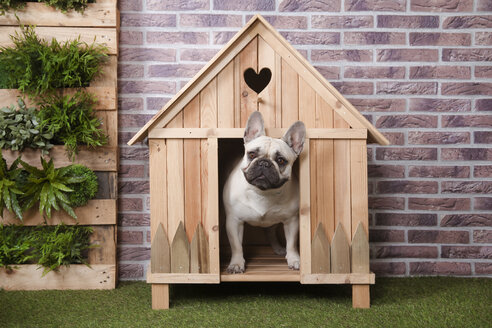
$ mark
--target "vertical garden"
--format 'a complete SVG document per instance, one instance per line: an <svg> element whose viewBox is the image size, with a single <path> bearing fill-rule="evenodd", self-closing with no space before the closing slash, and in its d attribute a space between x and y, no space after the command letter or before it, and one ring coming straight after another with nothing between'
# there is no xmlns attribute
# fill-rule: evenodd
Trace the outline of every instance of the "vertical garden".
<svg viewBox="0 0 492 328"><path fill-rule="evenodd" d="M118 13L115 0L101 0L92 3L86 0L49 0L38 2L0 0L0 267L0 289L91 289L114 288L116 283L116 221L118 152L117 147L117 47Z"/></svg>

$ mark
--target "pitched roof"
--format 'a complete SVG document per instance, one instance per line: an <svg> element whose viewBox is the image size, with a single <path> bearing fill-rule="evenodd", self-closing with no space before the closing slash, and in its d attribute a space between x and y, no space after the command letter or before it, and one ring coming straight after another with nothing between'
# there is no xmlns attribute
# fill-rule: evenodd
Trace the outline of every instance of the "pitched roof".
<svg viewBox="0 0 492 328"><path fill-rule="evenodd" d="M163 122L162 126L166 124L188 104L193 98L255 37L259 35L297 71L321 96L325 95L325 100L330 100L334 110L350 124L368 129L368 141L385 145L390 144L388 140L346 99L296 50L292 46L260 15L255 15L227 44L224 48L220 51L196 74L194 78L190 81L160 110L134 136L127 144L131 145L142 140L148 135L148 131L158 122Z"/></svg>

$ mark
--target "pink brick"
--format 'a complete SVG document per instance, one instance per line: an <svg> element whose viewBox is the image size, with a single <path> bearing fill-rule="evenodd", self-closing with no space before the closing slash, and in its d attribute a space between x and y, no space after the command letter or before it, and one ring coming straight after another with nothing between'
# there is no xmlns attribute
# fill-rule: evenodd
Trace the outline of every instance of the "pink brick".
<svg viewBox="0 0 492 328"><path fill-rule="evenodd" d="M470 168L466 166L409 166L409 177L436 178L451 178L449 177L458 178L466 178L470 177Z"/></svg>
<svg viewBox="0 0 492 328"><path fill-rule="evenodd" d="M146 124L147 121L151 119L154 115L142 114L120 114L119 116L119 120L118 125L120 128L131 127L140 127Z"/></svg>
<svg viewBox="0 0 492 328"><path fill-rule="evenodd" d="M340 75L340 67L328 66L322 66L316 65L318 66L314 66L323 76L325 79L329 79L331 80L335 79L339 79Z"/></svg>
<svg viewBox="0 0 492 328"><path fill-rule="evenodd" d="M272 15L266 15L262 17L269 22L274 28L279 29L307 29L307 17L301 16L289 16L285 14L280 14L276 16ZM253 16L247 15L245 20L249 21Z"/></svg>
<svg viewBox="0 0 492 328"><path fill-rule="evenodd" d="M123 111L129 111L127 110L134 111L139 111L143 110L143 99L139 97L121 97L121 95L118 99L118 109L120 112Z"/></svg>
<svg viewBox="0 0 492 328"><path fill-rule="evenodd" d="M146 148L141 147L137 147L133 146L135 147L121 147L120 150L120 159L127 160L140 160L144 161L148 160L148 149Z"/></svg>
<svg viewBox="0 0 492 328"><path fill-rule="evenodd" d="M119 231L118 234L118 243L121 245L138 244L142 244L143 242L143 232L141 231Z"/></svg>
<svg viewBox="0 0 492 328"><path fill-rule="evenodd" d="M345 0L345 10L348 11L405 11L406 7L406 0Z"/></svg>
<svg viewBox="0 0 492 328"><path fill-rule="evenodd" d="M415 214L403 213L376 213L376 226L406 226L410 227L419 226L437 226L437 215L435 214L419 213Z"/></svg>
<svg viewBox="0 0 492 328"><path fill-rule="evenodd" d="M414 61L423 62L438 62L438 51L434 49L376 49L376 57L378 62L416 62Z"/></svg>
<svg viewBox="0 0 492 328"><path fill-rule="evenodd" d="M275 10L275 0L245 0L241 1L219 0L213 0L213 10L226 10L249 11L270 11Z"/></svg>
<svg viewBox="0 0 492 328"><path fill-rule="evenodd" d="M330 12L328 11L336 12L340 11L341 7L341 0L316 0L318 1L310 0L285 0L280 3L279 11L304 12Z"/></svg>
<svg viewBox="0 0 492 328"><path fill-rule="evenodd" d="M470 235L468 231L449 231L427 230L408 230L408 239L409 243L428 243L451 244L468 244L470 241Z"/></svg>
<svg viewBox="0 0 492 328"><path fill-rule="evenodd" d="M399 242L405 242L405 234L403 230L371 229L369 235L370 241L371 243L375 243L392 242L392 243Z"/></svg>
<svg viewBox="0 0 492 328"><path fill-rule="evenodd" d="M437 128L437 116L423 115L387 115L379 117L376 123L376 128Z"/></svg>
<svg viewBox="0 0 492 328"><path fill-rule="evenodd" d="M181 14L180 16L179 25L185 27L242 27L242 16L238 15L214 14Z"/></svg>
<svg viewBox="0 0 492 328"><path fill-rule="evenodd" d="M146 101L147 105L147 109L150 110L158 111L159 110L165 105L166 105L170 98L164 97L147 97Z"/></svg>
<svg viewBox="0 0 492 328"><path fill-rule="evenodd" d="M119 214L119 219L118 217L119 225L120 226L130 227L133 226L150 226L150 216L147 214L131 214L126 213L122 214Z"/></svg>
<svg viewBox="0 0 492 328"><path fill-rule="evenodd" d="M488 214L455 214L451 215L446 215L442 218L441 223L441 227L492 227L492 215Z"/></svg>
<svg viewBox="0 0 492 328"><path fill-rule="evenodd" d="M491 178L492 176L492 165L476 165L474 168L474 174L473 174L475 178Z"/></svg>
<svg viewBox="0 0 492 328"><path fill-rule="evenodd" d="M398 28L402 29L404 28L408 29L423 28L439 28L439 16L419 16L397 15L377 15L377 28Z"/></svg>
<svg viewBox="0 0 492 328"><path fill-rule="evenodd" d="M421 145L430 144L466 144L470 143L470 132L431 132L409 131L408 134L408 143L411 144Z"/></svg>
<svg viewBox="0 0 492 328"><path fill-rule="evenodd" d="M441 117L442 127L479 127L490 128L492 125L492 117L489 115L446 115Z"/></svg>
<svg viewBox="0 0 492 328"><path fill-rule="evenodd" d="M415 0L411 0L411 11L423 11L438 12L450 12L473 11L473 0Z"/></svg>
<svg viewBox="0 0 492 328"><path fill-rule="evenodd" d="M118 134L118 139L119 145L127 145L127 143L135 134L135 132L125 132L119 131ZM140 143L136 143L141 145L143 144L141 141Z"/></svg>
<svg viewBox="0 0 492 328"><path fill-rule="evenodd" d="M430 95L437 94L437 83L433 82L378 82L376 94L386 94L409 95Z"/></svg>
<svg viewBox="0 0 492 328"><path fill-rule="evenodd" d="M405 138L403 133L399 132L384 132L383 134L388 140L391 146L392 145L401 145L401 146L405 144Z"/></svg>
<svg viewBox="0 0 492 328"><path fill-rule="evenodd" d="M441 184L441 193L480 193L485 194L492 193L492 181L442 181Z"/></svg>
<svg viewBox="0 0 492 328"><path fill-rule="evenodd" d="M488 79L492 78L492 67L488 66L476 66L475 69L475 77L478 78L488 78Z"/></svg>
<svg viewBox="0 0 492 328"><path fill-rule="evenodd" d="M150 260L150 248L144 247L120 247L118 250L118 259L121 261L145 261Z"/></svg>
<svg viewBox="0 0 492 328"><path fill-rule="evenodd" d="M469 198L408 198L408 208L412 210L447 211L471 210L471 203Z"/></svg>
<svg viewBox="0 0 492 328"><path fill-rule="evenodd" d="M176 49L163 49L145 48L139 47L137 48L120 48L119 61L125 62L126 61L155 61L172 62L176 61Z"/></svg>
<svg viewBox="0 0 492 328"><path fill-rule="evenodd" d="M319 50L313 49L311 52L311 59L316 62L341 62L345 61L354 62L365 62L372 61L372 51L368 50Z"/></svg>
<svg viewBox="0 0 492 328"><path fill-rule="evenodd" d="M405 207L405 199L402 197L369 197L369 208L371 209L386 210L403 210Z"/></svg>
<svg viewBox="0 0 492 328"><path fill-rule="evenodd" d="M166 11L191 10L209 9L209 5L210 1L208 0L168 0L164 1L160 0L146 0L146 4L147 10Z"/></svg>
<svg viewBox="0 0 492 328"><path fill-rule="evenodd" d="M213 35L213 43L216 44L225 44L236 35L237 32L235 31L221 31L219 32L214 32Z"/></svg>
<svg viewBox="0 0 492 328"><path fill-rule="evenodd" d="M346 78L371 79L403 79L405 75L405 68L403 67L389 66L391 67L378 67L380 66L372 67L349 66L345 67L344 76Z"/></svg>
<svg viewBox="0 0 492 328"><path fill-rule="evenodd" d="M344 32L344 43L348 45L367 45L390 44L405 44L405 33L399 32Z"/></svg>
<svg viewBox="0 0 492 328"><path fill-rule="evenodd" d="M434 194L438 192L438 183L434 181L414 181L398 180L396 181L378 181L377 186L376 193L381 194L399 194L403 193L408 194Z"/></svg>
<svg viewBox="0 0 492 328"><path fill-rule="evenodd" d="M490 32L476 32L475 35L475 44L478 45L492 45L492 33Z"/></svg>
<svg viewBox="0 0 492 328"><path fill-rule="evenodd" d="M476 230L474 231L473 232L473 242L476 243L481 243L492 244L492 230Z"/></svg>
<svg viewBox="0 0 492 328"><path fill-rule="evenodd" d="M477 0L477 10L480 11L492 11L492 2L489 0Z"/></svg>
<svg viewBox="0 0 492 328"><path fill-rule="evenodd" d="M484 16L480 16L457 16L447 17L443 22L443 28L448 29L453 29L486 28L492 28L492 16L482 15Z"/></svg>
<svg viewBox="0 0 492 328"><path fill-rule="evenodd" d="M167 64L165 65L150 65L148 71L149 77L163 77L167 78L170 77L179 78L183 77L188 78L192 78L204 66L200 64Z"/></svg>
<svg viewBox="0 0 492 328"><path fill-rule="evenodd" d="M381 246L379 247L375 247L375 257L378 258L438 258L438 251L437 247L433 246Z"/></svg>
<svg viewBox="0 0 492 328"><path fill-rule="evenodd" d="M463 82L461 83L442 83L441 90L442 95L488 95L488 96L492 95L492 83L481 83L471 82L467 83Z"/></svg>
<svg viewBox="0 0 492 328"><path fill-rule="evenodd" d="M492 111L492 99L477 99L475 109L478 111Z"/></svg>
<svg viewBox="0 0 492 328"><path fill-rule="evenodd" d="M331 84L341 93L344 95L369 95L373 94L373 88L374 90L373 83L371 82L332 82Z"/></svg>
<svg viewBox="0 0 492 328"><path fill-rule="evenodd" d="M147 32L147 42L153 44L174 44L172 45L181 44L208 44L209 40L208 33L204 32Z"/></svg>
<svg viewBox="0 0 492 328"><path fill-rule="evenodd" d="M407 161L411 160L422 161L437 160L437 148L377 148L376 153L376 160L396 160Z"/></svg>
<svg viewBox="0 0 492 328"><path fill-rule="evenodd" d="M488 262L489 263L475 263L475 270L476 274L484 275L488 275L492 274L492 263Z"/></svg>
<svg viewBox="0 0 492 328"><path fill-rule="evenodd" d="M166 14L137 14L123 13L120 15L121 21L121 26L126 27L126 26L137 27L176 27L176 15Z"/></svg>
<svg viewBox="0 0 492 328"><path fill-rule="evenodd" d="M118 7L121 12L128 11L141 11L143 7L142 2L143 4L143 0L122 0L118 1Z"/></svg>
<svg viewBox="0 0 492 328"><path fill-rule="evenodd" d="M403 178L405 175L405 167L401 165L368 165L368 176L371 177L375 177L396 178Z"/></svg>
<svg viewBox="0 0 492 328"><path fill-rule="evenodd" d="M123 194L140 194L144 193L145 194L149 193L149 182L147 181L121 181L119 184L119 192Z"/></svg>
<svg viewBox="0 0 492 328"><path fill-rule="evenodd" d="M471 101L468 99L446 99L418 98L411 98L409 107L410 111L440 112L466 112L471 111Z"/></svg>
<svg viewBox="0 0 492 328"><path fill-rule="evenodd" d="M447 160L457 160L474 161L478 160L479 161L488 161L492 160L492 149L484 148L443 148L441 151L441 159L446 161Z"/></svg>
<svg viewBox="0 0 492 328"><path fill-rule="evenodd" d="M340 44L340 33L336 32L281 32L281 34L290 44L295 45L333 45Z"/></svg>
<svg viewBox="0 0 492 328"><path fill-rule="evenodd" d="M215 54L220 50L218 49L181 49L180 52L180 60L183 61L198 61L207 62L212 59Z"/></svg>
<svg viewBox="0 0 492 328"><path fill-rule="evenodd" d="M143 34L142 32L130 31L120 31L119 38L120 45L142 45L143 43Z"/></svg>
<svg viewBox="0 0 492 328"><path fill-rule="evenodd" d="M406 263L400 262L376 262L372 260L371 261L370 266L371 272L375 272L378 276L397 275L404 275L406 271L405 264Z"/></svg>
<svg viewBox="0 0 492 328"><path fill-rule="evenodd" d="M426 33L414 32L410 34L410 45L415 46L425 46L429 45L436 46L471 46L471 33Z"/></svg>
<svg viewBox="0 0 492 328"><path fill-rule="evenodd" d="M410 265L410 274L413 275L471 275L471 263L451 262L411 262Z"/></svg>
<svg viewBox="0 0 492 328"><path fill-rule="evenodd" d="M403 99L369 99L365 98L361 99L355 98L349 98L349 100L359 111L366 112L401 112L405 111L406 101Z"/></svg>
<svg viewBox="0 0 492 328"><path fill-rule="evenodd" d="M492 210L492 197L475 197L474 200L474 209L477 210L481 210L488 211Z"/></svg>
<svg viewBox="0 0 492 328"><path fill-rule="evenodd" d="M492 247L488 246L442 246L441 251L441 258L449 258L470 259L492 259Z"/></svg>
<svg viewBox="0 0 492 328"><path fill-rule="evenodd" d="M471 68L466 66L415 66L410 68L410 78L413 79L471 79Z"/></svg>
<svg viewBox="0 0 492 328"><path fill-rule="evenodd" d="M373 27L373 16L353 16L355 15L347 16L348 15L340 16L316 15L312 15L311 24L312 28L329 29L341 29L371 27Z"/></svg>
<svg viewBox="0 0 492 328"><path fill-rule="evenodd" d="M144 277L144 272L143 265L141 264L126 264L120 263L118 266L118 274L120 279L143 279Z"/></svg>
<svg viewBox="0 0 492 328"><path fill-rule="evenodd" d="M121 211L142 211L143 209L143 204L142 199L138 198L119 198L118 203L118 210Z"/></svg>
<svg viewBox="0 0 492 328"><path fill-rule="evenodd" d="M118 77L121 78L139 78L144 77L144 67L145 66L141 65L140 65L118 64Z"/></svg>
<svg viewBox="0 0 492 328"><path fill-rule="evenodd" d="M129 94L136 93L134 94L148 93L161 94L165 93L170 94L174 94L176 91L176 82L160 81L119 81L119 93L124 93Z"/></svg>
<svg viewBox="0 0 492 328"><path fill-rule="evenodd" d="M479 62L483 61L485 62L492 61L492 49L488 48L484 49L480 48L473 48L469 49L442 49L442 60L445 61L457 62L466 61L464 62L473 61L479 61Z"/></svg>
<svg viewBox="0 0 492 328"><path fill-rule="evenodd" d="M144 176L144 165L139 165L122 164L119 168L119 178L143 178Z"/></svg>

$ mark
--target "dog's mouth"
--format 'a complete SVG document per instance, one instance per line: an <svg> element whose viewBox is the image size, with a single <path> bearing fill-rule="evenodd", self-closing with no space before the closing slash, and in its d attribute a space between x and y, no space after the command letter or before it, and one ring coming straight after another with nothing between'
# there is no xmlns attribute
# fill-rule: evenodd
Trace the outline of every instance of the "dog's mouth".
<svg viewBox="0 0 492 328"><path fill-rule="evenodd" d="M264 168L256 166L249 170L244 173L246 180L252 185L262 190L275 189L279 188L289 180L287 179L281 179L278 173L274 168Z"/></svg>

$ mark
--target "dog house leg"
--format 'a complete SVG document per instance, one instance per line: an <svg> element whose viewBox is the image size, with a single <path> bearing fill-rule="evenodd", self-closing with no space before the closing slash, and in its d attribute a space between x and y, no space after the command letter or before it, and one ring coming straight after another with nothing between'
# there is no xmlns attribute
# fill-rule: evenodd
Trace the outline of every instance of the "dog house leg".
<svg viewBox="0 0 492 328"><path fill-rule="evenodd" d="M370 285L352 285L352 294L353 308L370 308Z"/></svg>
<svg viewBox="0 0 492 328"><path fill-rule="evenodd" d="M158 310L169 309L169 284L152 284L152 309L154 310Z"/></svg>

